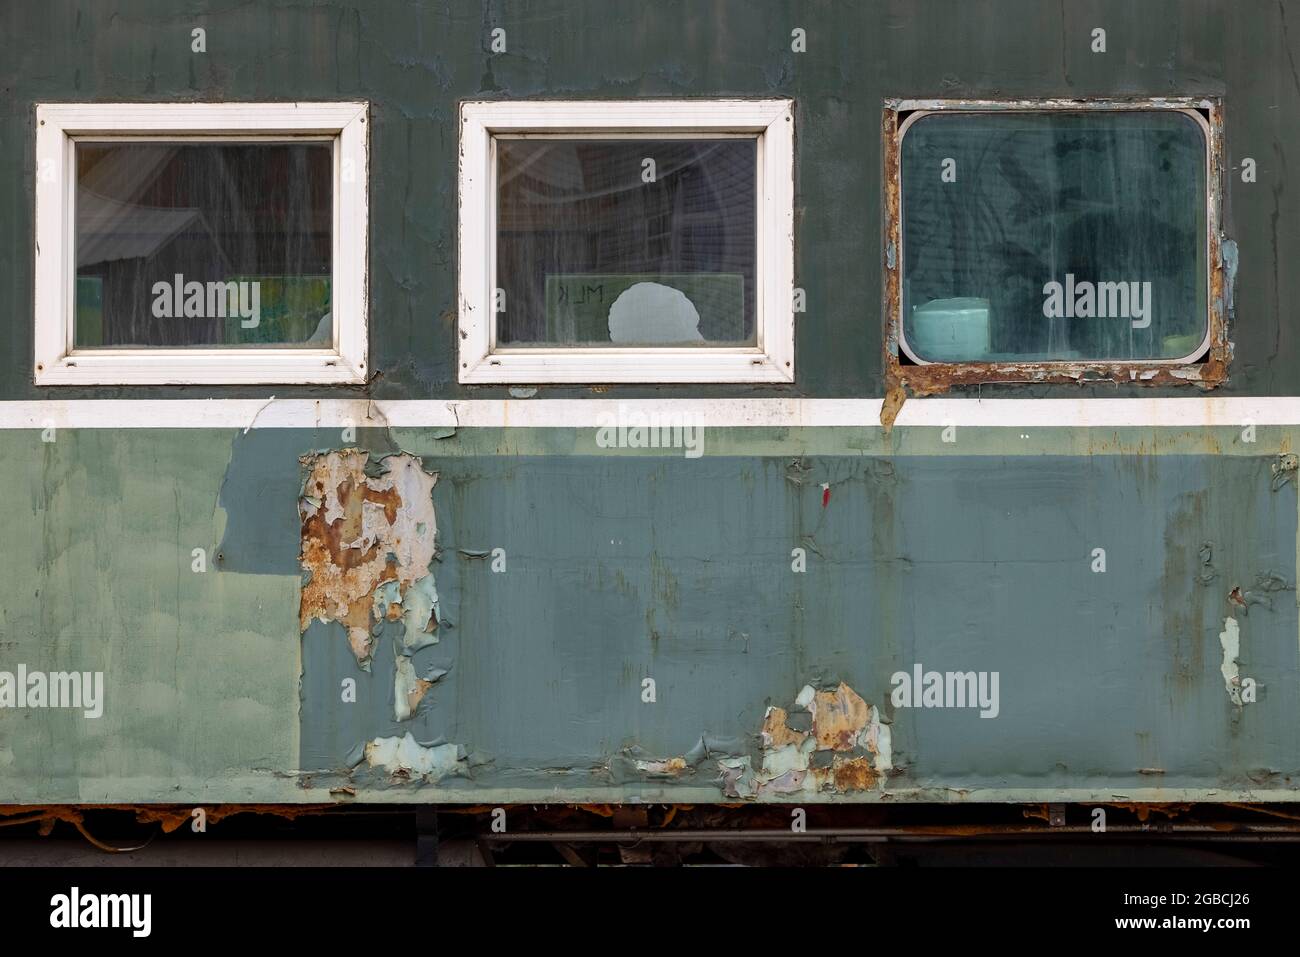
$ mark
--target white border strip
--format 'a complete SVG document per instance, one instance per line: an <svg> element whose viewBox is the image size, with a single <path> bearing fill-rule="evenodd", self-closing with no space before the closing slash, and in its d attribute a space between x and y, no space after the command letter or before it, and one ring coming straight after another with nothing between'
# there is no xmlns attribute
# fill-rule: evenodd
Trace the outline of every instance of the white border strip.
<svg viewBox="0 0 1300 957"><path fill-rule="evenodd" d="M779 427L835 427L880 428L880 399L551 399L462 400L268 399L50 400L0 402L0 430L56 428L85 429L174 429L399 427L522 428L596 428L640 414L714 428ZM1126 399L908 399L894 424L903 427L1097 428L1142 427L1184 428L1300 425L1300 396L1247 398L1221 397Z"/></svg>

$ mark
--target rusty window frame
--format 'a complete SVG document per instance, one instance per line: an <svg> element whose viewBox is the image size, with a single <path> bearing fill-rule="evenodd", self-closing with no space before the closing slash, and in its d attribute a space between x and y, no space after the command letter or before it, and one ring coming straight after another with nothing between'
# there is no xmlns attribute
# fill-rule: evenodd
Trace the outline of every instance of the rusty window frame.
<svg viewBox="0 0 1300 957"><path fill-rule="evenodd" d="M1189 384L1208 389L1224 383L1233 348L1227 334L1226 288L1221 229L1223 166L1223 121L1221 100L1205 97L1172 98L995 100L961 99L886 99L881 123L884 164L884 216L883 269L884 365L887 391L899 398L904 394L925 395L946 391L955 386L994 383L1081 383L1089 381L1128 382L1145 385ZM1203 117L1208 127L1206 197L1208 292L1208 349L1191 360L1041 360L981 362L928 362L920 365L903 360L900 342L902 334L902 265L901 149L906 117L919 111L977 113L1072 111L1127 111L1132 110L1180 112L1194 111Z"/></svg>

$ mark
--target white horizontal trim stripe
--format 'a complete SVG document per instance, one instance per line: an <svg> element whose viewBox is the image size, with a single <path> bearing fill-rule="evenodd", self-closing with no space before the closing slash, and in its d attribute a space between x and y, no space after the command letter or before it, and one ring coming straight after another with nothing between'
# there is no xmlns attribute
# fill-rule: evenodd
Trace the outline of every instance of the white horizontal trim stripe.
<svg viewBox="0 0 1300 957"><path fill-rule="evenodd" d="M772 427L879 427L880 399L747 398L743 399L488 399L460 400L268 399L180 399L48 400L0 402L0 429L69 428L92 429L183 429L357 427L427 427L596 428L637 414L717 428ZM1209 397L1114 399L908 399L899 413L896 426L915 427L1098 428L1141 427L1187 428L1256 425L1300 425L1300 396L1279 397Z"/></svg>

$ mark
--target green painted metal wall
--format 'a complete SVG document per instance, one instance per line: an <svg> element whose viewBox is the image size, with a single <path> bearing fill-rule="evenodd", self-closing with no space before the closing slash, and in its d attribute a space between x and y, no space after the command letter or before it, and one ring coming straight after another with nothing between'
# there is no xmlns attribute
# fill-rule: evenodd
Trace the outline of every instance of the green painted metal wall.
<svg viewBox="0 0 1300 957"><path fill-rule="evenodd" d="M1272 469L1300 440L1295 428L1266 428L1247 446L1236 429L965 429L955 445L931 428L710 429L705 454L600 449L590 429L362 429L355 443L373 454L410 453L439 478L432 495L442 555L431 567L440 599L439 641L413 656L419 674L443 668L412 719L394 718L396 622L379 625L372 669L359 670L338 623L299 624L302 455L343 446L337 430L97 429L0 431L0 486L10 491L0 592L0 666L104 671L104 716L0 708L0 799L21 802L316 801L347 785L365 800L804 800L1292 799L1300 702L1300 626L1295 605L1297 490ZM796 101L796 283L809 293L797 330L798 381L790 386L614 387L599 397L880 397L880 107L885 96L1223 96L1229 167L1256 158L1258 182L1225 184L1225 231L1240 247L1228 396L1294 395L1300 348L1289 305L1299 294L1300 217L1285 158L1300 149L1299 7L1288 3L966 0L900 2L274 2L234 6L171 0L16 0L0 14L0 400L267 396L266 388L36 389L32 384L33 103L45 100L367 99L372 106L370 283L372 383L357 389L275 388L276 395L394 399L505 398L506 389L455 384L456 105L462 97L791 95ZM842 683L873 708L891 740L892 767L881 771L879 727L841 751L817 747L811 767L872 758L871 785L787 791L759 734L770 706L790 712L789 734L806 734L795 698L806 685L826 696ZM1000 714L894 706L890 676L913 666L1000 672ZM454 769L434 781L397 778L364 760L364 743L410 732L418 747L458 746ZM1221 638L1228 616L1239 628L1241 674L1258 681L1259 700L1240 706L1226 692ZM1187 390L1111 386L992 388L984 396L1185 396ZM491 28L507 30L508 53L486 52ZM1108 53L1088 51L1093 26L1108 29ZM189 52L193 27L207 29L207 54ZM790 52L792 28L807 30L808 53ZM1107 548L1107 572L1093 572L1093 548ZM566 386L537 397L598 397ZM210 556L207 572L191 571L193 548ZM504 548L508 569L492 571L490 549ZM344 679L356 680L357 701L341 700ZM656 679L656 701L643 701L644 678Z"/></svg>
<svg viewBox="0 0 1300 957"><path fill-rule="evenodd" d="M792 386L622 388L624 395L773 394L850 396L881 395L881 105L885 97L973 97L1222 95L1229 168L1248 155L1259 163L1257 183L1227 182L1224 231L1241 245L1230 394L1293 394L1300 379L1300 339L1287 320L1300 296L1300 279L1285 265L1300 255L1300 194L1288 187L1287 156L1300 155L1300 73L1296 67L1300 9L1264 0L1070 0L909 0L853 2L554 0L341 3L322 0L226 5L190 0L13 0L0 13L0 301L7 318L0 333L0 398L32 398L43 394L32 385L33 103L44 100L366 99L372 105L370 274L373 395L392 398L504 396L505 388L462 388L455 383L456 108L461 98L779 95L796 98L796 284L807 290L808 310L797 326L797 382ZM60 390L60 395L175 395L178 389ZM1109 31L1106 54L1090 52L1090 31L1097 25ZM508 53L488 53L490 30L507 30ZM190 30L207 30L207 53L190 52ZM807 30L808 52L792 53L790 31ZM1141 389L1097 386L1096 395L1149 394ZM186 394L265 394L257 389L204 389ZM554 388L545 395L582 395L587 390ZM999 393L1052 394L1006 387ZM280 394L324 394L301 388Z"/></svg>

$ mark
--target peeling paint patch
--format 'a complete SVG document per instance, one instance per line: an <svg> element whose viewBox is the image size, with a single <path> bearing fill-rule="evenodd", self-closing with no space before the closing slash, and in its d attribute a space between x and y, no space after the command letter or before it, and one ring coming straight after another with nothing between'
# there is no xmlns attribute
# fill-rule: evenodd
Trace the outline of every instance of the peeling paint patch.
<svg viewBox="0 0 1300 957"><path fill-rule="evenodd" d="M693 774L710 759L731 758L746 750L746 744L742 739L705 734L700 737L696 744L682 755L663 758L647 757L639 747L627 748L611 762L611 769L621 774L624 768L638 775L679 779Z"/></svg>
<svg viewBox="0 0 1300 957"><path fill-rule="evenodd" d="M409 731L402 737L376 738L366 744L364 754L365 761L371 768L382 767L398 780L418 778L428 781L436 781L463 768L466 763L458 745L448 744L425 746L418 743Z"/></svg>
<svg viewBox="0 0 1300 957"><path fill-rule="evenodd" d="M368 452L354 448L305 456L299 461L309 470L299 500L301 531L300 563L306 575L300 600L300 629L304 632L312 620L342 623L357 664L368 671L375 643L372 621L400 620L406 628L403 644L406 654L437 641L438 599L429 568L435 553L436 525L431 494L438 475L425 471L415 456L400 454L387 456L372 465Z"/></svg>
<svg viewBox="0 0 1300 957"><path fill-rule="evenodd" d="M1241 681L1237 659L1240 651L1240 636L1238 622L1233 618L1229 617L1224 620L1224 631L1220 633L1219 639L1223 652L1221 670L1228 695L1233 704L1239 706L1243 704L1241 693Z"/></svg>
<svg viewBox="0 0 1300 957"><path fill-rule="evenodd" d="M739 757L719 759L718 766L721 776L720 782L725 795L729 797L752 798L757 795L757 785L750 758L748 755Z"/></svg>
<svg viewBox="0 0 1300 957"><path fill-rule="evenodd" d="M1228 600L1240 608L1243 617L1248 617L1251 605L1261 605L1270 611L1274 610L1273 596L1278 592L1294 591L1295 587L1280 576L1271 571L1256 574L1253 587L1245 589L1235 585L1228 594Z"/></svg>
<svg viewBox="0 0 1300 957"><path fill-rule="evenodd" d="M401 621L405 629L401 645L408 654L438 642L437 632L439 618L438 597L432 574L414 580L403 594L399 581L384 582L375 592L374 616L376 620Z"/></svg>
<svg viewBox="0 0 1300 957"><path fill-rule="evenodd" d="M880 722L879 711L843 682L832 690L817 691L811 684L802 688L790 710L774 706L767 709L759 736L762 750L761 763L756 770L751 755L724 757L717 762L722 790L728 797L751 798L767 795L785 795L823 791L846 792L870 790L882 786L892 765L891 729Z"/></svg>
<svg viewBox="0 0 1300 957"><path fill-rule="evenodd" d="M635 763L638 770L644 773L656 775L676 777L681 775L688 769L688 765L684 757L674 757L669 759L659 760L636 760Z"/></svg>
<svg viewBox="0 0 1300 957"><path fill-rule="evenodd" d="M1271 487L1274 493L1288 483L1294 480L1300 467L1300 457L1293 453L1280 454L1270 466L1272 476Z"/></svg>
<svg viewBox="0 0 1300 957"><path fill-rule="evenodd" d="M401 721L410 719L416 712L425 695L434 684L448 673L447 669L432 668L422 677L418 677L411 658L399 653L396 657L396 665L394 683L394 707L396 720Z"/></svg>
<svg viewBox="0 0 1300 957"><path fill-rule="evenodd" d="M872 705L870 717L866 730L866 737L865 746L868 752L875 755L874 766L877 771L883 774L893 769L892 758L892 731L889 725L880 722L878 710Z"/></svg>
<svg viewBox="0 0 1300 957"><path fill-rule="evenodd" d="M1232 316L1235 312L1235 283L1239 262L1239 253L1238 244L1234 241L1225 237L1220 240L1220 252L1225 272L1224 292L1227 315Z"/></svg>

